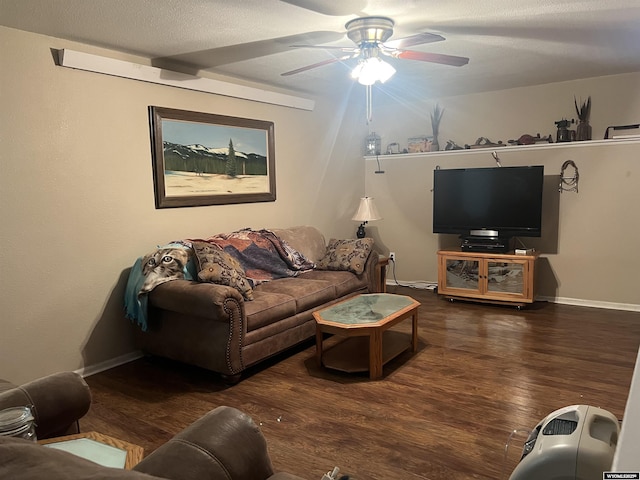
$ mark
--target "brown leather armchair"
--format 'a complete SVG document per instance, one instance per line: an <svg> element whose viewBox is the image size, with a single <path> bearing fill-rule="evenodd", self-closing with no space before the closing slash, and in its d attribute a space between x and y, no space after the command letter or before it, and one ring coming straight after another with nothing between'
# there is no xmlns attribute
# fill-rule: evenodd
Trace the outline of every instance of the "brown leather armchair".
<svg viewBox="0 0 640 480"><path fill-rule="evenodd" d="M104 467L63 451L48 448L29 441L7 437L0 437L0 477L21 480L33 480L45 478L49 480L69 480L121 479L144 480L160 479L185 480L301 480L301 478L284 472L275 473L267 449L266 441L259 428L248 415L232 407L221 406L206 414L149 455L131 470L126 470Z"/></svg>
<svg viewBox="0 0 640 480"><path fill-rule="evenodd" d="M0 379L0 410L12 407L23 406L31 406L35 421L37 438L41 439L70 434L79 432L78 420L88 412L91 404L91 396L89 386L79 374L72 372L61 372L40 378L19 386L13 384L5 380Z"/></svg>

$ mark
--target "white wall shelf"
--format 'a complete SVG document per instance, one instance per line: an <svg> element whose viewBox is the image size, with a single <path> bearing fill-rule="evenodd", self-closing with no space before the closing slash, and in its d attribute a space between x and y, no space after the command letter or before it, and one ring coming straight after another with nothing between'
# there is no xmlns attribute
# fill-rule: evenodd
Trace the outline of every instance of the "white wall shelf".
<svg viewBox="0 0 640 480"><path fill-rule="evenodd" d="M365 159L374 160L382 158L386 159L393 158L414 158L428 156L456 155L465 154L476 154L485 152L489 154L494 151L499 152L509 152L536 149L534 150L575 148L598 147L625 144L640 144L640 137L638 138L618 138L603 140L582 141L555 143L539 143L531 145L510 145L470 149L450 150L434 152L403 153L397 154L383 154L376 156L365 156Z"/></svg>

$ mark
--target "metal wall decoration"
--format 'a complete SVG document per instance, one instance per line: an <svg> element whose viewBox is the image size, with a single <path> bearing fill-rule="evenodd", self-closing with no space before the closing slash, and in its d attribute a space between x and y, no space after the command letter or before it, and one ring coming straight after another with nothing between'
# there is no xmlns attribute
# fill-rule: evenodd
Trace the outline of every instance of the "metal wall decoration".
<svg viewBox="0 0 640 480"><path fill-rule="evenodd" d="M566 160L563 164L561 168L559 190L560 194L564 191L574 191L578 194L578 188L579 174L578 169L575 163L571 160ZM565 172L568 167L573 168L573 176Z"/></svg>

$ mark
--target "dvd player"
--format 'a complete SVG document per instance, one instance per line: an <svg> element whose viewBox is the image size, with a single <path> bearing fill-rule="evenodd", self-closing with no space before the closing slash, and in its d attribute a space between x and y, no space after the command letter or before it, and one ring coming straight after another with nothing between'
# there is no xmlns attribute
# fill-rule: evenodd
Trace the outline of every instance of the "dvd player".
<svg viewBox="0 0 640 480"><path fill-rule="evenodd" d="M504 253L509 251L509 243L508 239L497 237L462 237L461 251L478 252L489 252Z"/></svg>
<svg viewBox="0 0 640 480"><path fill-rule="evenodd" d="M484 252L505 253L509 251L508 245L502 244L476 244L466 243L461 245L461 250L471 252Z"/></svg>

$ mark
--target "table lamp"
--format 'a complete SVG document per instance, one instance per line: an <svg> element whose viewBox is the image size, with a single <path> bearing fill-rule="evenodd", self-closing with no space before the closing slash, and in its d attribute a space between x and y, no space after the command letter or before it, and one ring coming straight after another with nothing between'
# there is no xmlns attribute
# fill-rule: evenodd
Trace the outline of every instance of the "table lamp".
<svg viewBox="0 0 640 480"><path fill-rule="evenodd" d="M356 234L357 238L364 238L366 234L364 226L368 223L366 222L382 219L376 208L372 197L364 197L360 199L360 203L357 211L351 220L362 222L358 229Z"/></svg>

